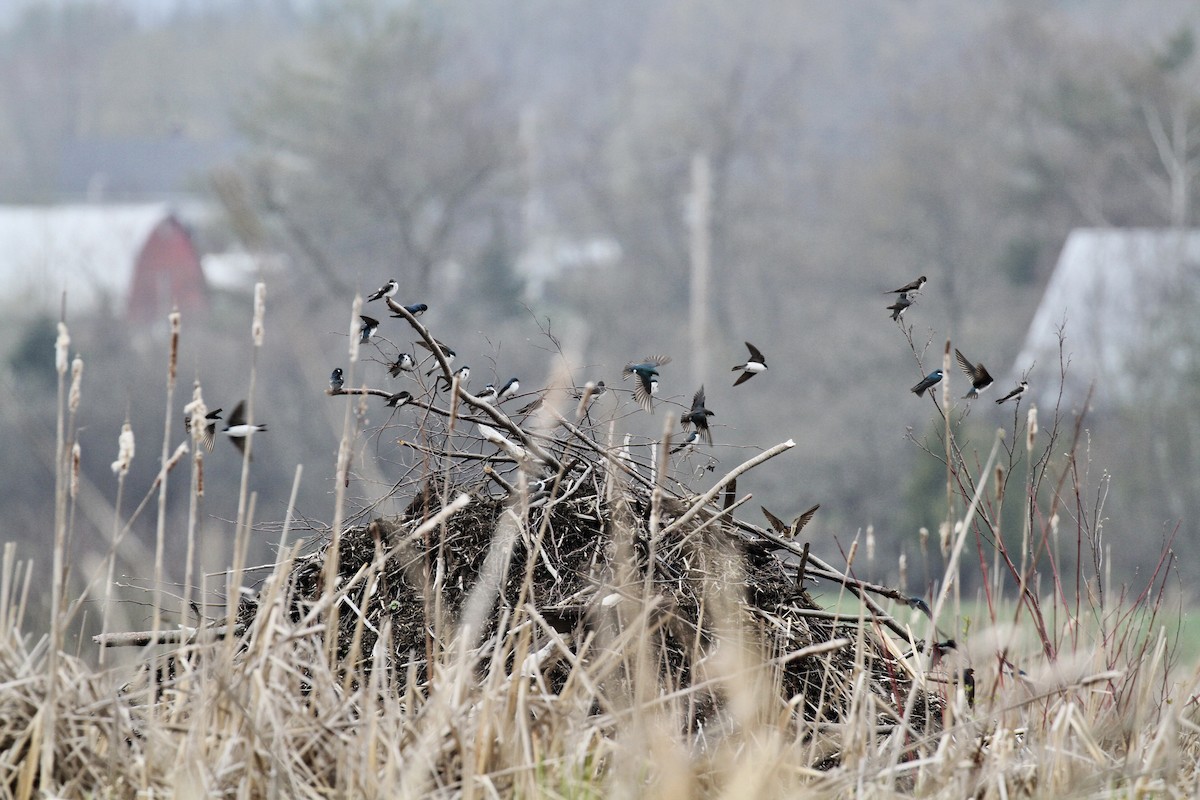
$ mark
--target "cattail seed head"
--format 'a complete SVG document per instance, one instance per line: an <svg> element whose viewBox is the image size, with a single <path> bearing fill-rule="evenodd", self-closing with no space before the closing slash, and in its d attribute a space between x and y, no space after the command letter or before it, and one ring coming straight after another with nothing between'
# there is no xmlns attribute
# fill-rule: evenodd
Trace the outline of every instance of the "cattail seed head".
<svg viewBox="0 0 1200 800"><path fill-rule="evenodd" d="M264 330L264 326L263 322L265 314L265 283L259 282L255 284L254 299L254 310L252 326L252 336L255 347L261 347L263 342Z"/></svg>
<svg viewBox="0 0 1200 800"><path fill-rule="evenodd" d="M56 369L59 375L65 375L68 364L68 354L70 343L70 337L66 323L60 322L57 325L58 334L56 339L55 350L56 357L55 359Z"/></svg>
<svg viewBox="0 0 1200 800"><path fill-rule="evenodd" d="M1038 431L1037 406L1031 406L1028 413L1027 420L1027 440L1026 442L1027 450L1032 452Z"/></svg>
<svg viewBox="0 0 1200 800"><path fill-rule="evenodd" d="M181 326L181 313L177 310L173 310L169 316L170 336L170 350L169 355L168 378L169 385L172 389L176 384L179 343Z"/></svg>
<svg viewBox="0 0 1200 800"><path fill-rule="evenodd" d="M118 441L119 452L117 459L111 466L113 473L122 478L127 474L134 455L135 447L134 435L128 420L123 426Z"/></svg>
<svg viewBox="0 0 1200 800"><path fill-rule="evenodd" d="M71 368L72 374L72 379L68 399L68 406L71 413L75 414L79 407L81 399L81 378L83 367L83 360L77 355L72 362Z"/></svg>
<svg viewBox="0 0 1200 800"><path fill-rule="evenodd" d="M81 447L79 443L75 442L72 448L72 462L69 492L72 500L76 499L78 495L79 487L81 460Z"/></svg>

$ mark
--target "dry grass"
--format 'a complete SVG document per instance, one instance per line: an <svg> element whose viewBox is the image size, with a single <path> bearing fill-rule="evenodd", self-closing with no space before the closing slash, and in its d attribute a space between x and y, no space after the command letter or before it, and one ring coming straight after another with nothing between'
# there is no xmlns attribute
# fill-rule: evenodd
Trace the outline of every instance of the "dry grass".
<svg viewBox="0 0 1200 800"><path fill-rule="evenodd" d="M972 468L959 450L947 415L940 455L947 463L946 571L928 617L910 610L903 593L854 578L851 558L842 570L740 517L736 478L793 448L788 441L730 471L699 497L672 480L667 444L617 445L611 419L595 425L558 386L531 419L511 417L457 388L448 395L421 394L401 432L414 457L411 477L395 489L409 500L404 514L345 529L339 492L332 536L307 553L283 540L277 565L246 595L240 554L255 508L244 487L225 613L196 627L179 627L189 610L155 603L153 629L133 638L110 633L105 642L141 644L136 664L102 667L65 645L82 603L59 600L48 636L35 640L25 633L27 597L44 583L6 547L0 582L0 797L326 797L707 797L878 796L979 797L1189 794L1197 780L1196 674L1180 675L1161 625L1169 558L1141 593L1113 598L1099 569L1063 574L1056 555L1067 516L1081 552L1102 545L1075 453L1081 436L1076 425L1066 465L1046 455L1060 450L1057 414L1045 447L1016 414L1012 434ZM957 594L969 538L979 544L985 618L965 627ZM78 396L71 396L61 422L59 539L68 540L73 509L71 443ZM1002 489L1024 463L1025 530L1008 537L998 526ZM815 583L846 598L838 615L820 608L806 589ZM338 485L347 478L356 418L348 405ZM192 442L192 496L202 484L203 460ZM350 390L330 402L358 403L379 392ZM957 639L957 648L937 647L939 625Z"/></svg>

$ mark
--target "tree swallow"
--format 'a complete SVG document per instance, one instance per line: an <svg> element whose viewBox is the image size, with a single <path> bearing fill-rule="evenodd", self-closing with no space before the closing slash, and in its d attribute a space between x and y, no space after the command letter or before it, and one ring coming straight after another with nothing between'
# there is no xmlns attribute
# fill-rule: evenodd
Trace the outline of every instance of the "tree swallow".
<svg viewBox="0 0 1200 800"><path fill-rule="evenodd" d="M488 383L484 388L476 397L480 400L486 402L490 402L496 398L497 394L496 388L494 384Z"/></svg>
<svg viewBox="0 0 1200 800"><path fill-rule="evenodd" d="M708 445L712 445L712 437L707 418L716 414L705 407L705 391L702 385L694 395L690 410L681 415L681 424L685 427L694 426L697 432L701 434Z"/></svg>
<svg viewBox="0 0 1200 800"><path fill-rule="evenodd" d="M339 367L332 371L329 382L330 389L336 394L341 392L344 384L343 369Z"/></svg>
<svg viewBox="0 0 1200 800"><path fill-rule="evenodd" d="M399 376L401 372L411 371L414 369L415 363L413 356L408 353L400 353L396 361L389 366L389 375L394 378Z"/></svg>
<svg viewBox="0 0 1200 800"><path fill-rule="evenodd" d="M900 317L908 307L912 305L913 301L909 298L907 293L902 291L894 304L888 306L887 310L892 311L892 317L893 321L898 321Z"/></svg>
<svg viewBox="0 0 1200 800"><path fill-rule="evenodd" d="M470 368L467 364L452 372L451 378L458 380L459 386L465 386L469 380ZM447 382L445 376L441 376L438 380L443 384L442 388L450 388L451 384Z"/></svg>
<svg viewBox="0 0 1200 800"><path fill-rule="evenodd" d="M811 520L821 505L817 504L795 517L790 525L786 524L779 518L762 506L760 508L773 529L780 536L791 539L795 537Z"/></svg>
<svg viewBox="0 0 1200 800"><path fill-rule="evenodd" d="M385 297L391 298L398 292L398 284L395 279L391 279L379 289L368 297L367 302L370 302Z"/></svg>
<svg viewBox="0 0 1200 800"><path fill-rule="evenodd" d="M414 317L419 317L428 310L428 306L423 303L410 305L404 306L405 310ZM404 315L397 314L393 314L392 317L400 318Z"/></svg>
<svg viewBox="0 0 1200 800"><path fill-rule="evenodd" d="M925 614L928 618L932 619L932 612L926 601L922 598L918 596L911 596L906 599L906 603L911 609L918 610Z"/></svg>
<svg viewBox="0 0 1200 800"><path fill-rule="evenodd" d="M441 351L448 366L452 364L456 355L455 351L448 347L438 340L435 339L434 342ZM421 347L433 353L431 346L423 340L420 340L415 343ZM435 367L426 373L427 377L440 369L440 365Z"/></svg>
<svg viewBox="0 0 1200 800"><path fill-rule="evenodd" d="M1017 387L1012 390L1005 396L994 401L997 404L1001 404L1010 399L1016 398L1018 403L1019 404L1024 392L1028 389L1028 381L1022 380Z"/></svg>
<svg viewBox="0 0 1200 800"><path fill-rule="evenodd" d="M686 450L690 453L698 443L700 439L699 430L692 430L679 445L673 448L669 453L674 454Z"/></svg>
<svg viewBox="0 0 1200 800"><path fill-rule="evenodd" d="M201 443L207 450L211 452L214 446L216 427L216 422L222 418L220 416L222 409L219 408L206 414L201 437ZM190 435L191 431L191 415L185 415L185 429Z"/></svg>
<svg viewBox="0 0 1200 800"><path fill-rule="evenodd" d="M379 326L379 321L368 316L360 315L362 322L360 330L360 343L366 344L377 331Z"/></svg>
<svg viewBox="0 0 1200 800"><path fill-rule="evenodd" d="M602 380L593 383L589 382L583 387L574 389L571 396L577 400L583 399L586 395L593 399L604 394L607 388L604 381Z"/></svg>
<svg viewBox="0 0 1200 800"><path fill-rule="evenodd" d="M943 371L939 368L930 373L910 390L919 396L927 390L932 390L932 387L939 383L943 377Z"/></svg>
<svg viewBox="0 0 1200 800"><path fill-rule="evenodd" d="M744 364L733 367L732 371L742 371L742 375L740 375L733 385L736 386L748 380L756 374L767 369L765 358L759 350L752 343L744 342L749 351L750 356Z"/></svg>
<svg viewBox="0 0 1200 800"><path fill-rule="evenodd" d="M244 413L244 401L240 401L235 407L229 417L223 432L229 437L231 442L241 453L245 453L245 438L255 432L266 432L268 427L264 424L257 424L253 425L247 424Z"/></svg>
<svg viewBox="0 0 1200 800"><path fill-rule="evenodd" d="M972 387L962 399L976 399L979 393L987 388L993 383L993 379L982 363L972 364L956 347L955 352L956 358L962 370L971 381Z"/></svg>
<svg viewBox="0 0 1200 800"><path fill-rule="evenodd" d="M623 377L627 378L631 375L636 376L634 395L635 400L647 411L653 413L651 398L656 393L658 382L657 378L658 374L657 367L665 365L671 362L671 357L664 355L654 355L645 357L644 362L627 364L623 370Z"/></svg>
<svg viewBox="0 0 1200 800"><path fill-rule="evenodd" d="M539 396L520 408L517 413L523 415L531 414L542 406L544 402L544 396Z"/></svg>
<svg viewBox="0 0 1200 800"><path fill-rule="evenodd" d="M897 289L887 291L885 294L890 294L894 293L903 294L909 294L919 292L927 281L926 276L922 275L917 279Z"/></svg>
<svg viewBox="0 0 1200 800"><path fill-rule="evenodd" d="M391 407L399 407L404 405L412 399L411 393L407 391L400 391L387 397L385 401L385 405Z"/></svg>
<svg viewBox="0 0 1200 800"><path fill-rule="evenodd" d="M516 395L520 387L518 378L512 377L498 390L497 395L499 401L501 402Z"/></svg>

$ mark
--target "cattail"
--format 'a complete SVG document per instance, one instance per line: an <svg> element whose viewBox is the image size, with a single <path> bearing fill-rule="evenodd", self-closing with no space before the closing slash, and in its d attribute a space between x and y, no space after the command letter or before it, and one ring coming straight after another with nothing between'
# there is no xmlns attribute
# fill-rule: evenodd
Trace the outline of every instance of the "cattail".
<svg viewBox="0 0 1200 800"><path fill-rule="evenodd" d="M1027 442L1026 440L1027 452L1033 450L1038 430L1037 407L1034 405L1030 407L1027 418Z"/></svg>
<svg viewBox="0 0 1200 800"><path fill-rule="evenodd" d="M119 451L117 460L111 464L112 472L122 478L127 474L134 455L135 447L135 441L132 429L128 421L123 426L118 441Z"/></svg>
<svg viewBox="0 0 1200 800"><path fill-rule="evenodd" d="M358 358L359 346L361 337L360 332L360 313L362 309L362 297L356 295L352 305L352 312L349 331L349 362L352 364L357 362Z"/></svg>
<svg viewBox="0 0 1200 800"><path fill-rule="evenodd" d="M81 398L81 378L83 367L83 360L77 355L71 364L72 378L68 399L69 409L72 414L76 413L79 407Z"/></svg>
<svg viewBox="0 0 1200 800"><path fill-rule="evenodd" d="M264 330L263 322L265 314L265 283L259 282L255 284L254 301L254 310L252 326L252 336L255 347L261 347L263 342Z"/></svg>
<svg viewBox="0 0 1200 800"><path fill-rule="evenodd" d="M178 354L181 325L181 315L178 310L173 310L169 316L169 322L171 337L169 359L168 380L170 389L173 389L176 383Z"/></svg>
<svg viewBox="0 0 1200 800"><path fill-rule="evenodd" d="M939 546L943 556L948 556L952 546L952 535L953 531L951 525L947 522L942 522L939 526Z"/></svg>
<svg viewBox="0 0 1200 800"><path fill-rule="evenodd" d="M1003 499L1004 491L1004 481L1005 471L1002 465L997 465L995 468L995 482L996 500L999 501Z"/></svg>
<svg viewBox="0 0 1200 800"><path fill-rule="evenodd" d="M195 451L195 457L194 461L196 482L196 493L197 497L204 497L203 453L198 447Z"/></svg>
<svg viewBox="0 0 1200 800"><path fill-rule="evenodd" d="M58 333L55 346L56 354L56 369L59 375L65 375L68 364L68 354L70 343L70 338L67 326L62 322L58 322L57 327Z"/></svg>
<svg viewBox="0 0 1200 800"><path fill-rule="evenodd" d="M868 563L872 563L875 557L876 537L875 539L873 524L868 524L866 531L866 544Z"/></svg>
<svg viewBox="0 0 1200 800"><path fill-rule="evenodd" d="M898 562L899 582L901 591L904 591L907 585L907 557L906 553L902 551L899 555Z"/></svg>
<svg viewBox="0 0 1200 800"><path fill-rule="evenodd" d="M78 497L81 460L81 447L79 443L75 442L72 448L72 465L69 491L71 499L74 500Z"/></svg>
<svg viewBox="0 0 1200 800"><path fill-rule="evenodd" d="M930 533L928 528L924 526L921 526L918 532L920 548L922 552L927 554Z"/></svg>

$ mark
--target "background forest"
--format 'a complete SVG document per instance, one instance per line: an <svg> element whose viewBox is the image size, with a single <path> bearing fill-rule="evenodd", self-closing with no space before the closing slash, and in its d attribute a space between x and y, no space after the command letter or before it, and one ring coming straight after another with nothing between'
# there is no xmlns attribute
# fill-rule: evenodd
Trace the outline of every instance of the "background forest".
<svg viewBox="0 0 1200 800"><path fill-rule="evenodd" d="M298 507L316 531L328 524L343 401L324 394L330 369L345 363L352 299L396 277L402 301L431 306L423 320L471 366L474 389L516 375L533 392L564 362L576 379L620 384L620 367L651 352L675 356L662 371L662 396L683 404L705 383L716 445L680 464L704 487L708 454L729 466L790 437L796 450L743 489L784 519L819 502L812 549L831 562L859 534L874 541L859 573L895 584L898 554L909 558L911 591L922 591L920 533L944 519L944 468L920 447L936 433L934 409L907 390L939 361L946 338L990 367L1002 392L1032 365L1032 383L1056 387L1060 365L1013 363L1066 234L1078 226L1195 226L1200 138L1200 62L1194 50L1200 10L1194 2L869 0L858 2L513 1L134 3L110 2L15 3L0 19L0 202L19 203L170 198L205 250L287 258L266 280L268 329L256 390L256 416L271 426L254 444L262 557L284 513L296 464L305 466ZM1145 393L1134 405L1093 408L1083 422L1092 437L1079 512L1102 520L1117 575L1145 569L1172 532L1182 552L1200 535L1200 373L1162 377L1163 354L1147 346L1141 361ZM80 557L101 549L111 525L117 434L128 417L137 437L130 497L147 490L160 466L166 329L133 330L115 313L68 313L74 349L84 357L83 471L89 518L76 523ZM23 541L23 556L48 553L53 502L54 320L23 314L18 298L4 298L0 538ZM231 407L247 393L251 295L215 295L208 317L183 319L180 395L197 378L210 406ZM73 181L66 155L83 142L186 141L195 163L169 165L156 186L86 186ZM365 513L392 513L398 505L372 506L407 469L382 408L370 407L355 451L351 495ZM208 463L204 562L214 570L227 564L241 458L222 441ZM959 440L987 452L995 427L1013 424L1012 406L997 408L990 393L960 420ZM703 347L691 335L691 265L699 235L709 244L711 280ZM411 342L401 321L385 320L382 342L357 369L354 380L387 386L386 362ZM922 364L886 311L884 292L923 274L931 280L905 317ZM729 367L745 360L745 339L763 349L771 369L734 390ZM1195 315L1185 306L1163 320L1166 341L1200 344ZM649 416L639 412L620 421L634 434L655 437L674 405ZM708 215L697 219L696 156L708 163ZM142 581L150 571L133 551L121 572Z"/></svg>

